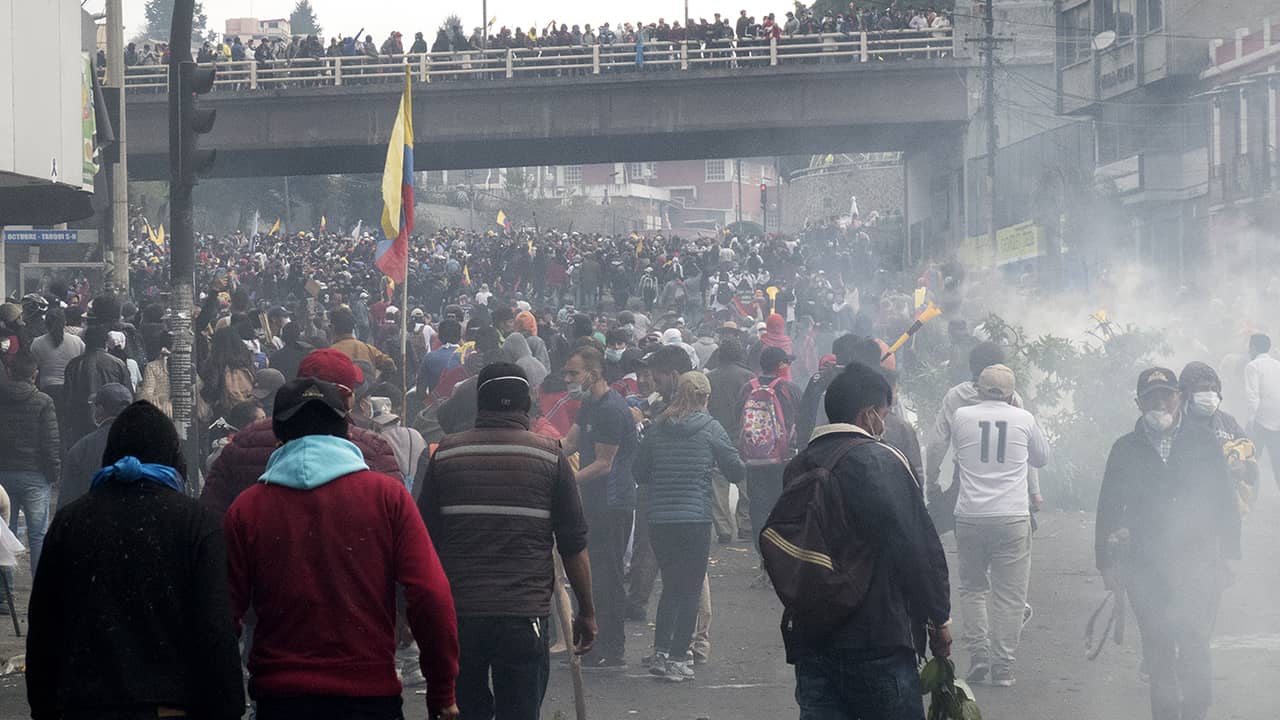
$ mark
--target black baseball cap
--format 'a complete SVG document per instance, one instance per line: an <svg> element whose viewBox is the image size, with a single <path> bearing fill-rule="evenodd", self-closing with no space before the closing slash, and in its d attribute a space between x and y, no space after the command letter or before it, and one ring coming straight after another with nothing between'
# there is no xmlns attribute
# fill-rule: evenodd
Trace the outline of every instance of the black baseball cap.
<svg viewBox="0 0 1280 720"><path fill-rule="evenodd" d="M760 357L760 364L762 369L770 369L775 368L784 363L789 363L794 362L795 357L778 347L767 347L762 350Z"/></svg>
<svg viewBox="0 0 1280 720"><path fill-rule="evenodd" d="M315 378L306 377L297 379L282 386L276 393L273 415L273 421L287 421L309 403L318 403L341 417L347 414L345 397L337 385Z"/></svg>
<svg viewBox="0 0 1280 720"><path fill-rule="evenodd" d="M1172 370L1161 367L1153 367L1145 370L1140 373L1137 384L1137 396L1141 397L1150 392L1158 390L1178 391L1177 376Z"/></svg>

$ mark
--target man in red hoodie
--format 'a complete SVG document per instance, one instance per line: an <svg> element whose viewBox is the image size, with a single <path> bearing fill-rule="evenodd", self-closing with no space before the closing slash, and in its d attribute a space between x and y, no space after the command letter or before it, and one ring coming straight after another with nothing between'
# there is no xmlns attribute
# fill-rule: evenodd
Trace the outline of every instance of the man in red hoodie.
<svg viewBox="0 0 1280 720"><path fill-rule="evenodd" d="M271 419L263 419L238 432L232 442L223 449L211 466L200 499L202 504L218 513L225 513L239 494L258 481L279 441L273 431ZM348 356L334 349L318 349L308 354L298 366L298 377L312 377L353 390L363 383L363 373ZM399 466L391 446L377 434L353 425L348 429L348 437L361 451L371 470L401 479ZM354 403L354 393L346 393L347 402Z"/></svg>
<svg viewBox="0 0 1280 720"><path fill-rule="evenodd" d="M249 662L251 696L258 702L258 720L285 718L395 720L402 718L401 686L396 674L396 586L403 587L409 627L421 650L421 670L428 683L426 696L429 717L453 720L458 716L454 692L459 667L456 617L449 584L412 497L400 481L369 470L359 449L348 440L346 389L314 378L301 378L278 390L272 421L275 434L284 444L273 453L260 482L241 493L224 517L233 611L238 624L251 608L257 621Z"/></svg>

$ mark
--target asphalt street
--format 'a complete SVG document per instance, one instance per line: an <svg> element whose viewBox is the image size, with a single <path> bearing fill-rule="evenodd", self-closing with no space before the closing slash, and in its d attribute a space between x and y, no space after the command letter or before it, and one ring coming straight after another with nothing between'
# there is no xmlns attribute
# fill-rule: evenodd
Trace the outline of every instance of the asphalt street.
<svg viewBox="0 0 1280 720"><path fill-rule="evenodd" d="M1035 538L1033 576L1029 600L1036 611L1024 634L1013 688L975 687L979 703L987 720L1042 718L1096 720L1133 720L1149 717L1148 687L1138 676L1137 626L1130 616L1126 646L1108 646L1095 662L1084 657L1084 625L1105 591L1092 567L1093 520L1087 512L1042 512L1040 528ZM771 591L751 587L756 571L756 559L745 543L713 547L712 572L713 611L711 663L698 668L694 682L670 685L645 675L638 662L649 650L651 627L641 621L628 624L628 671L585 675L588 716L594 720L717 720L733 718L768 720L797 717L793 676L784 659L778 632L779 605ZM1280 505L1274 485L1266 485L1260 505L1245 520L1245 558L1237 569L1236 583L1224 593L1214 644L1215 703L1209 715L1215 720L1259 720L1276 717L1280 704L1280 602L1280 574L1273 549L1280 540ZM553 660L551 681L544 707L544 719L574 718L573 695L568 667ZM21 675L0 676L0 720L28 718ZM23 646L4 617L0 629L0 659L20 652ZM423 696L411 690L405 693L406 717L415 720L426 716ZM965 671L965 659L957 644L956 658L961 673ZM20 597L28 591L25 573L20 573ZM948 558L954 561L954 549L948 536Z"/></svg>

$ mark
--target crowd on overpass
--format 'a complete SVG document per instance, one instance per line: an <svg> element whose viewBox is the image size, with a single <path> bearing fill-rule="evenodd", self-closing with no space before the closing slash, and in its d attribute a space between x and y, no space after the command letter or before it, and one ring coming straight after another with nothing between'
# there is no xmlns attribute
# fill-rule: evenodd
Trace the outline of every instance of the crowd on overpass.
<svg viewBox="0 0 1280 720"><path fill-rule="evenodd" d="M317 61L323 58L362 58L371 61L410 54L472 52L483 49L522 49L629 45L642 47L646 44L688 42L702 48L741 46L797 37L821 35L849 35L862 32L914 31L935 34L951 30L951 11L929 7L909 8L896 5L881 8L850 2L846 11L818 15L800 5L780 18L775 12L757 18L742 10L732 19L717 12L709 19L665 20L591 24L572 24L555 21L527 26L475 27L469 36L461 26L440 26L431 42L420 30L410 42L399 30L391 31L380 44L371 34L330 37L327 45L315 34L285 38L226 36L221 42L205 42L196 52L197 62L239 62L253 60L264 66L277 61L296 62ZM163 43L144 43L141 49L131 42L125 52L126 67L142 67L168 63L168 47ZM105 53L99 52L98 64L105 67Z"/></svg>

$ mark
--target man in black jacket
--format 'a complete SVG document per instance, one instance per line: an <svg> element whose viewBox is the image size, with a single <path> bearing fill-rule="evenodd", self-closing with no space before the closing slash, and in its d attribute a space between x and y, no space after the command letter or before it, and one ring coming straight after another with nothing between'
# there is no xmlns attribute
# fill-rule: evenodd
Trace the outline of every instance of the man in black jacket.
<svg viewBox="0 0 1280 720"><path fill-rule="evenodd" d="M717 350L719 361L715 368L706 372L712 388L707 411L726 429L733 427L737 417L738 403L742 390L755 375L745 364L745 349L738 338L729 338L722 341ZM723 544L731 542L736 532L738 539L748 540L752 537L751 533L749 511L749 496L744 482L738 485L739 496L736 510L729 506L729 483L717 469L713 474L713 508L714 526L719 542Z"/></svg>
<svg viewBox="0 0 1280 720"><path fill-rule="evenodd" d="M133 402L133 394L126 386L116 383L110 383L101 387L91 398L91 410L97 429L79 440L69 450L64 464L57 508L60 510L86 494L89 490L92 477L102 466L102 459L111 427L117 415Z"/></svg>
<svg viewBox="0 0 1280 720"><path fill-rule="evenodd" d="M108 328L99 324L86 328L84 335L85 353L71 360L66 365L64 390L67 406L74 410L68 413L68 426L69 436L65 441L72 443L96 429L87 411L89 398L104 385L115 382L128 387L132 387L132 379L126 363L106 351Z"/></svg>
<svg viewBox="0 0 1280 720"><path fill-rule="evenodd" d="M182 492L186 470L180 441L171 421L156 407L141 401L123 411L112 426L103 458L106 467L89 494L58 513L49 529L47 549L33 583L27 644L27 693L33 718L110 717L125 718L192 717L210 720L232 720L244 714L244 693L230 598L224 535L216 517Z"/></svg>
<svg viewBox="0 0 1280 720"><path fill-rule="evenodd" d="M16 534L19 510L26 517L27 539L31 555L33 574L39 562L49 515L50 487L60 476L60 446L56 413L52 398L36 389L38 366L36 359L25 349L15 355L10 363L10 381L0 383L0 438L4 439L4 451L0 453L0 482L12 502L11 527ZM12 569L5 568L5 574L12 588Z"/></svg>
<svg viewBox="0 0 1280 720"><path fill-rule="evenodd" d="M578 654L589 651L596 632L587 546L587 531L573 471L557 442L530 432L531 392L523 371L512 363L494 363L484 368L478 377L476 428L445 437L426 468L418 505L450 582L457 614L460 652L456 697L462 717L538 719L549 673L547 631L555 578L552 549L559 551L579 604L573 639Z"/></svg>
<svg viewBox="0 0 1280 720"><path fill-rule="evenodd" d="M924 655L925 633L934 656L950 656L950 601L946 557L925 507L918 483L901 453L877 439L882 433L892 399L889 384L877 370L853 362L833 379L826 391L825 409L831 423L816 428L812 441L791 464L813 467L833 463L832 475L840 484L848 527L857 529L858 541L870 543L873 559L867 591L856 610L835 630L818 635L805 631L804 617L784 617L783 636L789 662L794 664L801 717L861 717L882 720L920 720L924 717L916 658Z"/></svg>
<svg viewBox="0 0 1280 720"><path fill-rule="evenodd" d="M1110 451L1098 502L1095 545L1096 564L1108 589L1127 591L1140 629L1149 678L1153 719L1203 720L1211 701L1210 638L1222 589L1230 582L1230 562L1240 558L1240 522L1233 485L1219 439L1200 423L1186 422L1175 373L1155 366L1140 373L1137 386L1137 404L1143 415L1132 432L1118 439Z"/></svg>

